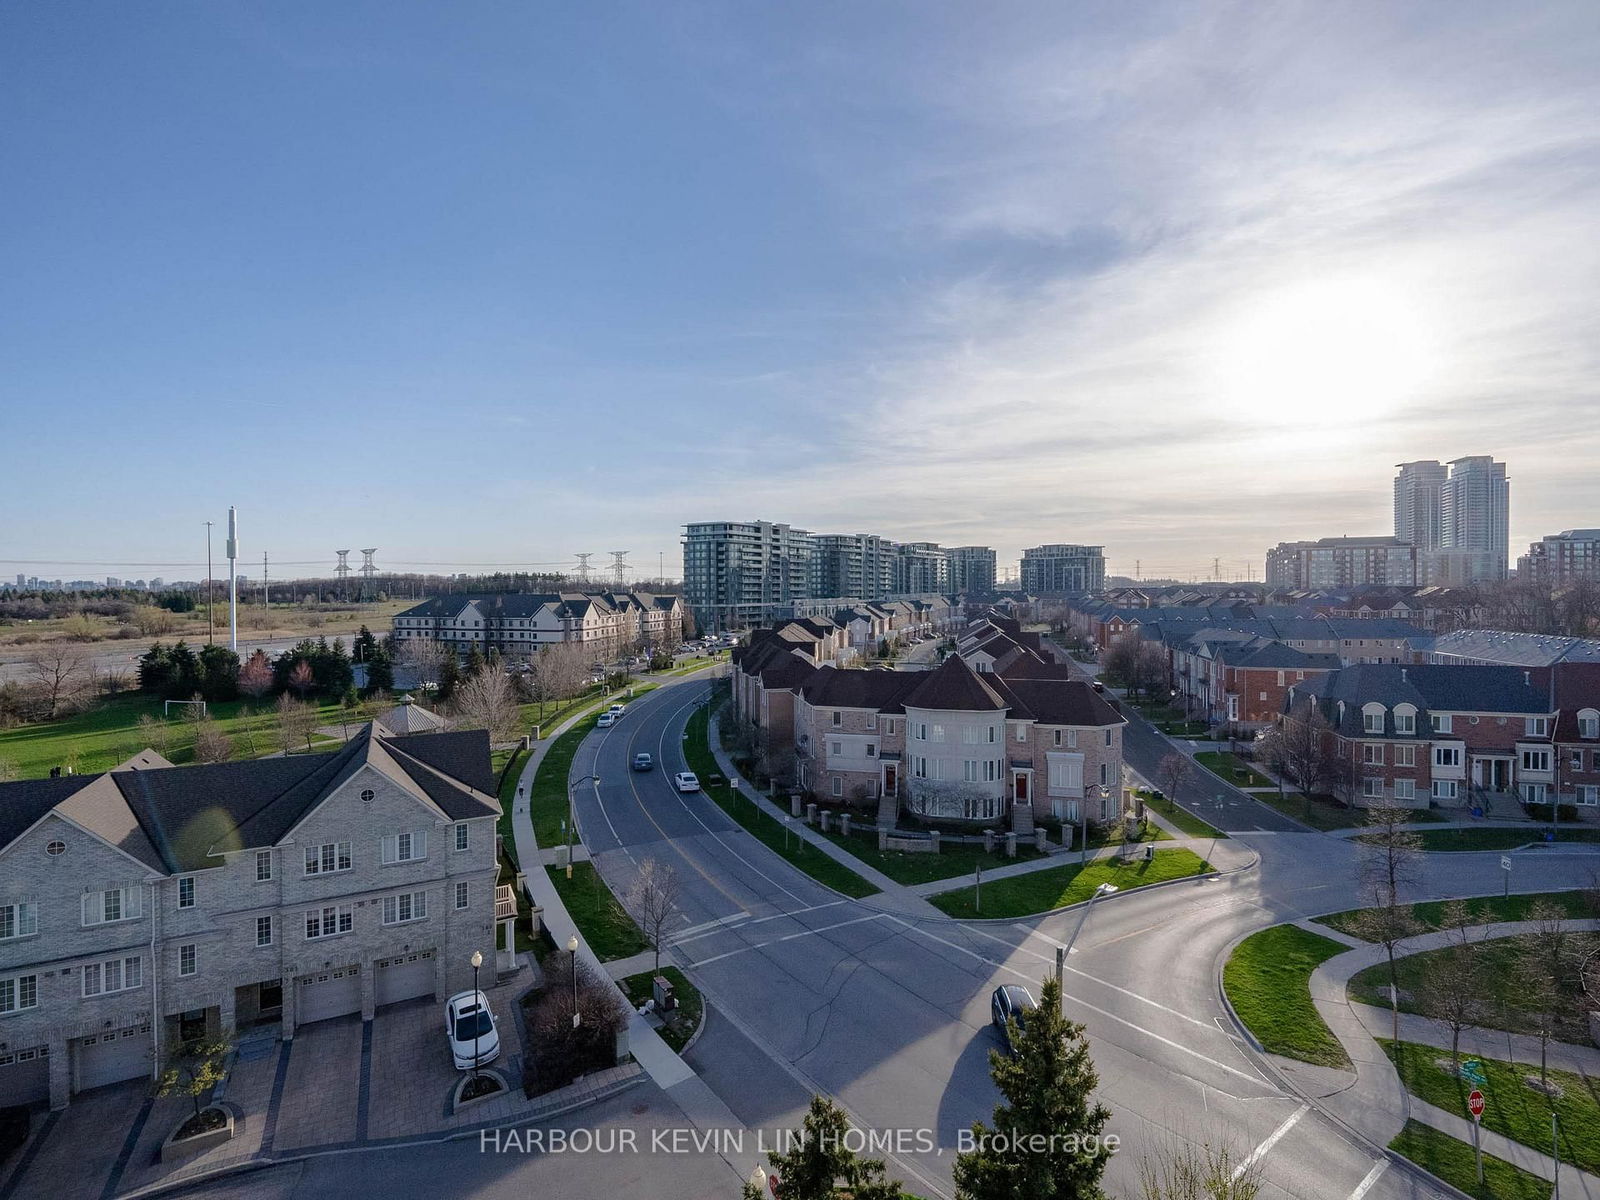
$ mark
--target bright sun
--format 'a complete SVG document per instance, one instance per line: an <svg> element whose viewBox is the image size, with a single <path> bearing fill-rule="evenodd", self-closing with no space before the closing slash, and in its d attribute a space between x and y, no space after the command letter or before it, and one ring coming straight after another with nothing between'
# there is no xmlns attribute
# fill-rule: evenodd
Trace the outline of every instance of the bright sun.
<svg viewBox="0 0 1600 1200"><path fill-rule="evenodd" d="M1431 341L1415 306L1402 290L1363 280L1333 279L1297 283L1253 300L1222 325L1215 348L1217 375L1214 393L1223 414L1263 424L1302 427L1386 416L1414 398L1433 365Z"/></svg>

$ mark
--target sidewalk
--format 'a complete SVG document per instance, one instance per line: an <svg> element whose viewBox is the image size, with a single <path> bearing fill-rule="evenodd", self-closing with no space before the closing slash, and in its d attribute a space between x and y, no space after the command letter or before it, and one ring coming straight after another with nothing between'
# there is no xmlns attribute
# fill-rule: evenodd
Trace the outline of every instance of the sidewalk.
<svg viewBox="0 0 1600 1200"><path fill-rule="evenodd" d="M1357 1072L1354 1083L1318 1098L1338 1118L1380 1146L1387 1146L1411 1117L1468 1143L1472 1137L1471 1120L1429 1105L1406 1091L1393 1065L1367 1024L1376 1013L1380 1036L1389 1037L1392 1014L1350 1002L1347 995L1348 982L1359 970L1387 960L1383 946L1362 942L1324 962L1311 974L1310 993L1318 1012L1348 1054ZM1553 1169L1549 1156L1486 1128L1480 1131L1483 1151L1544 1179L1552 1179ZM1564 1165L1560 1174L1565 1194L1600 1198L1600 1178ZM1534 926L1525 922L1502 922L1471 928L1473 940L1485 940L1531 930ZM1447 945L1452 934L1447 931L1420 935L1401 944L1406 955ZM1486 1057L1504 1058L1504 1032L1482 1030L1474 1032L1501 1042L1499 1054L1489 1047L1481 1051ZM1402 1014L1401 1039L1411 1040L1411 1033L1427 1033ZM1600 930L1600 920L1572 921L1573 930ZM1317 925L1315 931L1347 944L1353 939ZM1600 1052L1571 1047L1581 1055L1593 1055L1589 1069L1600 1062ZM1437 1044L1437 1030L1416 1039L1428 1045ZM1413 1022L1433 1024L1420 1017L1410 1017Z"/></svg>

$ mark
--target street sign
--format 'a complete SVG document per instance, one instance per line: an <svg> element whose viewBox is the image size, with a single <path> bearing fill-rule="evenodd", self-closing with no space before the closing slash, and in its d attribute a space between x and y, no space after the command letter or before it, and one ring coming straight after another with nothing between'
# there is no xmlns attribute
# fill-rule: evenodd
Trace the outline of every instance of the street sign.
<svg viewBox="0 0 1600 1200"><path fill-rule="evenodd" d="M1485 1085L1487 1081L1486 1074L1481 1062L1475 1059L1469 1059L1463 1061L1459 1069L1460 1076L1469 1082L1479 1086Z"/></svg>
<svg viewBox="0 0 1600 1200"><path fill-rule="evenodd" d="M1475 1120L1481 1118L1485 1105L1483 1093L1475 1088L1469 1095L1467 1102L1468 1109Z"/></svg>
<svg viewBox="0 0 1600 1200"><path fill-rule="evenodd" d="M1512 859L1507 855L1501 855L1500 862L1501 869L1508 872L1512 870Z"/></svg>

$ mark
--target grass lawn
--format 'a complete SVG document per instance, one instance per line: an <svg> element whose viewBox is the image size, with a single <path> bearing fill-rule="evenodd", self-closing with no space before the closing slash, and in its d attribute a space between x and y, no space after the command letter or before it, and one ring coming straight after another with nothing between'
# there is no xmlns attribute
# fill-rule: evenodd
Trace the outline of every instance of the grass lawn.
<svg viewBox="0 0 1600 1200"><path fill-rule="evenodd" d="M709 746L707 709L701 705L691 716L686 729L684 752L689 769L699 777L706 795L744 828L775 853L821 883L853 898L876 894L879 889L759 809L747 799L737 797L730 786L709 783L711 777L721 774Z"/></svg>
<svg viewBox="0 0 1600 1200"><path fill-rule="evenodd" d="M590 862L573 863L573 877L567 880L565 870L554 867L547 868L549 875L580 932L596 955L603 961L631 956L648 948L645 937L611 893Z"/></svg>
<svg viewBox="0 0 1600 1200"><path fill-rule="evenodd" d="M1475 995L1481 1007L1471 1020L1475 1025L1521 1033L1535 1032L1524 1014L1514 968L1518 953L1530 947L1531 935L1495 939L1475 944ZM1423 988L1427 966L1450 952L1445 948L1406 956L1396 960L1400 1011L1421 1012L1417 999ZM1565 1001L1555 1026L1557 1040L1588 1043L1588 1024L1581 989L1574 979L1557 982ZM1384 962L1358 972L1349 983L1349 996L1353 1001L1381 1007L1388 1007L1388 964ZM1592 934L1573 933L1574 946L1597 944Z"/></svg>
<svg viewBox="0 0 1600 1200"><path fill-rule="evenodd" d="M1092 860L1085 868L1075 863L996 880L983 884L981 897L975 897L975 888L970 886L933 895L929 901L951 917L985 919L1027 916L1087 900L1101 883L1112 883L1120 890L1129 890L1163 881L1197 875L1210 870L1209 864L1186 849L1158 850L1153 861L1138 860L1124 865L1115 859Z"/></svg>
<svg viewBox="0 0 1600 1200"><path fill-rule="evenodd" d="M1480 1191L1477 1183L1474 1151L1470 1143L1462 1141L1415 1120L1409 1120L1400 1134L1390 1143L1388 1147L1469 1195L1487 1200L1548 1200L1552 1193L1552 1184L1511 1164L1487 1154L1483 1155L1484 1185Z"/></svg>
<svg viewBox="0 0 1600 1200"><path fill-rule="evenodd" d="M1157 799L1147 792L1142 794L1143 801L1147 809L1159 815L1171 823L1187 836L1211 838L1226 838L1228 835L1185 810L1171 800L1164 797Z"/></svg>
<svg viewBox="0 0 1600 1200"><path fill-rule="evenodd" d="M876 836L849 835L830 832L823 835L869 865L902 884L911 885L972 874L976 866L989 870L1012 863L1042 858L1035 850L1020 848L1016 859L1008 858L1002 849L986 853L980 845L944 844L938 854L878 850Z"/></svg>
<svg viewBox="0 0 1600 1200"><path fill-rule="evenodd" d="M703 1017L703 1000L699 992L676 966L664 966L660 973L673 984L678 1007L669 1019L657 1031L675 1052L681 1052L700 1025ZM625 978L618 982L635 1010L647 1000L653 998L653 982L656 972L648 970Z"/></svg>
<svg viewBox="0 0 1600 1200"><path fill-rule="evenodd" d="M1570 891L1486 896L1469 899L1470 906L1481 914L1484 922L1513 921L1523 920L1535 902L1542 900L1557 904L1568 917L1576 919L1596 916L1582 890ZM1352 936L1361 936L1354 927L1354 914L1362 910L1348 910L1314 918L1317 923L1326 925ZM1427 927L1436 927L1442 918L1444 901L1433 901L1411 905L1412 916Z"/></svg>
<svg viewBox="0 0 1600 1200"><path fill-rule="evenodd" d="M1224 989L1234 1010L1264 1048L1272 1053L1321 1066L1349 1067L1349 1059L1316 1010L1309 993L1309 979L1316 966L1347 949L1343 944L1291 925L1278 925L1251 935L1237 946L1223 969Z"/></svg>
<svg viewBox="0 0 1600 1200"><path fill-rule="evenodd" d="M1463 851L1497 851L1545 841L1549 828L1512 828L1472 827L1420 831L1422 848L1427 851L1440 852ZM1600 843L1600 829L1575 829L1561 828L1556 831L1555 841L1562 842Z"/></svg>
<svg viewBox="0 0 1600 1200"><path fill-rule="evenodd" d="M1195 762L1223 779L1239 787L1261 788L1274 787L1273 781L1254 769L1248 762L1233 753L1225 751L1202 751L1194 755Z"/></svg>
<svg viewBox="0 0 1600 1200"><path fill-rule="evenodd" d="M1543 1153L1550 1151L1552 1106L1560 1119L1560 1145L1563 1161L1591 1173L1600 1167L1600 1084L1566 1071L1549 1070L1549 1080L1562 1089L1563 1095L1553 1099L1527 1086L1525 1077L1538 1078L1538 1067L1480 1057L1488 1082L1480 1087L1486 1101L1481 1125ZM1395 1065L1404 1085L1412 1094L1449 1112L1466 1115L1466 1099L1473 1086L1450 1072L1449 1051L1419 1044L1378 1040Z"/></svg>
<svg viewBox="0 0 1600 1200"><path fill-rule="evenodd" d="M523 751L518 748L491 750L491 765L496 777L500 781L499 794L501 814L497 824L497 833L501 836L502 848L516 870L518 864L511 821L512 803L520 770L518 765Z"/></svg>
<svg viewBox="0 0 1600 1200"><path fill-rule="evenodd" d="M0 732L0 759L15 767L19 779L46 777L53 766L67 766L81 774L105 771L144 749L154 740L140 727L139 718L146 714L162 724L159 733L170 739L164 756L179 764L193 761L193 728L174 708L171 718L163 718L163 701L139 694L131 693L99 702L91 709L56 721L25 725ZM278 750L272 697L258 702L244 700L210 703L208 713L233 741L235 758L257 757ZM343 711L337 702L318 705L318 725L339 725ZM318 750L338 744L319 739Z"/></svg>

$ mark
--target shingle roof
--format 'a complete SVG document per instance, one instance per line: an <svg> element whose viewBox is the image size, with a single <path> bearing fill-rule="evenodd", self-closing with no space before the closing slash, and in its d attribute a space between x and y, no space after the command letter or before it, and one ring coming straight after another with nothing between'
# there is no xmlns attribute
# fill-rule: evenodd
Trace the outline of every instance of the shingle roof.
<svg viewBox="0 0 1600 1200"><path fill-rule="evenodd" d="M1432 712L1468 713L1547 714L1553 710L1547 691L1530 683L1522 669L1507 666L1423 665L1358 664L1295 684L1289 694L1298 700L1308 696L1318 698L1324 714L1343 733L1359 736L1362 732L1362 705L1378 702L1391 711L1396 704L1408 703L1419 709L1417 724L1418 736L1427 736ZM1393 736L1392 711L1386 715L1388 736ZM1339 720L1337 707L1339 700L1345 703L1344 720Z"/></svg>
<svg viewBox="0 0 1600 1200"><path fill-rule="evenodd" d="M868 708L887 713L903 712L903 698L927 677L923 673L850 669L843 670L830 666L821 666L802 685L801 694L812 707Z"/></svg>
<svg viewBox="0 0 1600 1200"><path fill-rule="evenodd" d="M933 709L956 711L993 711L1006 708L1006 703L998 693L958 655L951 655L936 669L922 674L915 688L905 696L902 702L908 708Z"/></svg>

